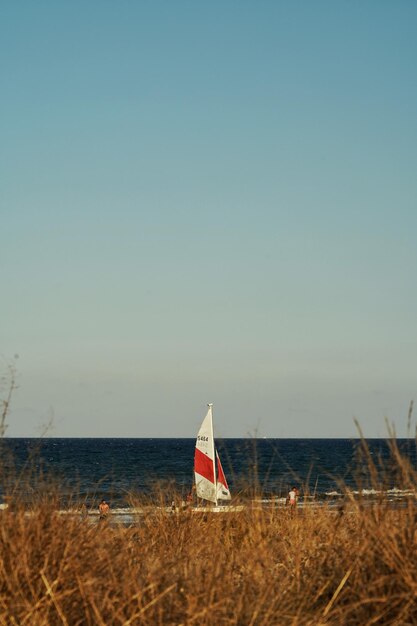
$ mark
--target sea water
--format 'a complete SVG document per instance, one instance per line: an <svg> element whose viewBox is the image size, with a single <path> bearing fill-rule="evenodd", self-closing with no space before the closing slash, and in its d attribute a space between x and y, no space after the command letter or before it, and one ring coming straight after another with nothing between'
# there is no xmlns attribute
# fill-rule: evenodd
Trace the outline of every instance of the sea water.
<svg viewBox="0 0 417 626"><path fill-rule="evenodd" d="M83 500L93 507L102 497L108 500L113 508L127 507L133 495L142 496L157 492L166 495L167 502L175 492L185 498L193 483L193 462L195 439L57 438L30 439L24 438L7 438L2 441L2 458L6 471L13 472L16 477L29 475L29 481L17 479L16 490L24 498L30 496L32 479L34 490L40 473L47 479L53 478L64 503L69 498ZM384 486L388 497L396 498L407 493L393 465L387 441L382 439L367 439L367 453L364 455L363 442L356 439L225 439L216 442L232 495L239 494L243 497L255 497L264 502L282 499L293 485L300 488L306 504L309 498L320 501L341 497L344 485L354 493L374 494L375 486L370 479L368 470L369 460L386 469ZM398 447L415 468L416 462L415 440L397 440ZM0 485L0 491L4 493L4 486Z"/></svg>

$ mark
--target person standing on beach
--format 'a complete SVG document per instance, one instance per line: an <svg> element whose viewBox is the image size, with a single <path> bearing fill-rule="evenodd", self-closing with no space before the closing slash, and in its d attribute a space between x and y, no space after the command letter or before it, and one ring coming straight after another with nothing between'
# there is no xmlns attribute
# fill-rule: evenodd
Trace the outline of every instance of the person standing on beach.
<svg viewBox="0 0 417 626"><path fill-rule="evenodd" d="M110 508L108 503L103 499L100 503L99 506L99 519L101 520L105 520L107 519L110 512Z"/></svg>
<svg viewBox="0 0 417 626"><path fill-rule="evenodd" d="M286 502L286 504L290 506L290 511L295 511L296 509L298 498L298 490L296 487L292 487L288 494Z"/></svg>

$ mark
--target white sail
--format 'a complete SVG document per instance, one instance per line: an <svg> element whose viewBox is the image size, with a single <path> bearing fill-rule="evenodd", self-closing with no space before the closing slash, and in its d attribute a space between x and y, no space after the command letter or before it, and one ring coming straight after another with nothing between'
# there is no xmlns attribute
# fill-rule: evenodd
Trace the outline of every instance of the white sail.
<svg viewBox="0 0 417 626"><path fill-rule="evenodd" d="M197 497L217 504L218 500L230 500L231 496L219 456L214 446L214 439L212 409L212 405L209 403L207 413L199 430L196 443L194 462L194 466L196 490Z"/></svg>
<svg viewBox="0 0 417 626"><path fill-rule="evenodd" d="M194 467L195 475L196 493L197 497L213 502L217 504L216 476L215 457L213 429L212 416L212 405L209 403L207 413L198 432L195 450Z"/></svg>

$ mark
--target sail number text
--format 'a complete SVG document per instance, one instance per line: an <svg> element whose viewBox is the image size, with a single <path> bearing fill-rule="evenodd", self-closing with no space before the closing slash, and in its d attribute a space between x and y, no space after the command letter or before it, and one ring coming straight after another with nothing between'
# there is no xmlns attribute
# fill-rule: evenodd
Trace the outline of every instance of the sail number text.
<svg viewBox="0 0 417 626"><path fill-rule="evenodd" d="M208 442L209 438L206 436L199 436L196 438L200 441L204 441Z"/></svg>

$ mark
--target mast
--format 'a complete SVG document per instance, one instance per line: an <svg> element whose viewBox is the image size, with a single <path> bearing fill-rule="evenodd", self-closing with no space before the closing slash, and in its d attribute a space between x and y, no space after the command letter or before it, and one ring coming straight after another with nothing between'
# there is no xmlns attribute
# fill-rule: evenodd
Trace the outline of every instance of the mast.
<svg viewBox="0 0 417 626"><path fill-rule="evenodd" d="M216 464L216 458L214 440L213 414L212 410L213 404L209 402L208 406L210 411L211 417L211 429L212 435L213 457L213 472L214 476L215 496L215 506L218 507L217 488Z"/></svg>

